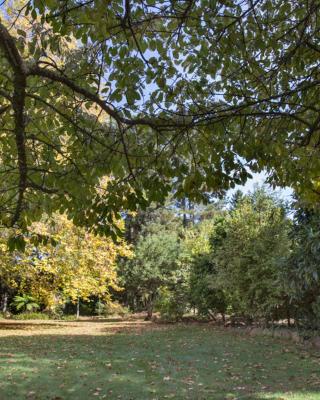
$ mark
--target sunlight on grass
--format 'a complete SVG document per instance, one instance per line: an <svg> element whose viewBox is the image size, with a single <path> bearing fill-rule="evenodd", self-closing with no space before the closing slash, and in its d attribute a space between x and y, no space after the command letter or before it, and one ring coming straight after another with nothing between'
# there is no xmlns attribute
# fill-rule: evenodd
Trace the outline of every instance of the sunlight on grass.
<svg viewBox="0 0 320 400"><path fill-rule="evenodd" d="M271 399L282 400L319 400L320 398L320 392L316 393L308 392L310 391L306 391L304 392L278 393L272 393L260 394L258 395L261 400L267 400Z"/></svg>
<svg viewBox="0 0 320 400"><path fill-rule="evenodd" d="M49 335L47 330L39 330L38 335L5 336L1 337L0 364L0 400L13 399L18 400L67 399L84 400L89 398L104 399L201 399L304 400L320 400L320 360L317 355L298 348L292 344L269 338L255 338L236 335L230 331L200 325L180 326L171 326L150 330L152 326L146 327L141 331L123 331L110 335L107 323L88 323L83 328L84 334L80 335L81 324L73 324L76 335L69 329L67 323ZM94 335L87 334L91 329L96 330Z"/></svg>

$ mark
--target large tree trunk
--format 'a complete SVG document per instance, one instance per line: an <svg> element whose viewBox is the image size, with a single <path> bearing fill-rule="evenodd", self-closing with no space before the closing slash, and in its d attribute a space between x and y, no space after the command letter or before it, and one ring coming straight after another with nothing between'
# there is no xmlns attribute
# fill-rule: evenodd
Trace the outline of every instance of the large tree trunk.
<svg viewBox="0 0 320 400"><path fill-rule="evenodd" d="M152 319L153 311L153 302L151 299L149 302L148 300L147 307L147 315L146 320L150 320Z"/></svg>

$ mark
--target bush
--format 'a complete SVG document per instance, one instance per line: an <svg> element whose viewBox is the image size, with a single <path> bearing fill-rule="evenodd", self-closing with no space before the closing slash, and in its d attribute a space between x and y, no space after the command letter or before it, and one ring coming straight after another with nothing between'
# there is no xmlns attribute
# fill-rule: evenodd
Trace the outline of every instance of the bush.
<svg viewBox="0 0 320 400"><path fill-rule="evenodd" d="M49 320L50 318L48 314L37 312L31 312L27 313L23 313L15 315L12 315L12 319L17 320Z"/></svg>
<svg viewBox="0 0 320 400"><path fill-rule="evenodd" d="M66 321L76 321L77 319L75 315L62 315L58 317L53 318L56 319Z"/></svg>
<svg viewBox="0 0 320 400"><path fill-rule="evenodd" d="M53 307L51 307L50 312L49 310L48 314L50 317L50 319L63 319L64 313L64 309L65 305L63 304L58 303Z"/></svg>
<svg viewBox="0 0 320 400"><path fill-rule="evenodd" d="M23 311L34 312L41 307L39 305L36 301L35 298L30 295L26 294L22 294L24 295L16 295L13 300L13 303L12 303L17 311Z"/></svg>
<svg viewBox="0 0 320 400"><path fill-rule="evenodd" d="M117 302L103 303L99 302L96 307L96 311L98 315L111 316L119 316L123 317L130 313L128 308L123 306L119 303Z"/></svg>
<svg viewBox="0 0 320 400"><path fill-rule="evenodd" d="M227 300L224 291L216 285L217 274L216 267L211 254L205 254L194 257L191 267L190 288L190 294L189 296L192 306L196 308L199 316L205 318L215 318L215 315L220 313L222 315L226 314L227 304Z"/></svg>
<svg viewBox="0 0 320 400"><path fill-rule="evenodd" d="M185 311L185 301L179 301L178 293L170 291L169 289L164 287L160 289L159 296L156 303L156 310L160 312L161 317L163 320L170 321L174 322L182 319Z"/></svg>

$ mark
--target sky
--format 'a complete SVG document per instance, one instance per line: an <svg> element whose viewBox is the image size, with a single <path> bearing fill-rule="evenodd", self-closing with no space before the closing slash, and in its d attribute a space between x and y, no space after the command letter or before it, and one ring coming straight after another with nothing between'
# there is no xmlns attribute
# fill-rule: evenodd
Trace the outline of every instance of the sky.
<svg viewBox="0 0 320 400"><path fill-rule="evenodd" d="M252 173L253 177L247 181L245 185L237 185L235 188L228 191L228 196L231 196L235 191L240 189L241 191L245 193L252 192L254 188L255 185L262 185L266 182L265 181L267 175L266 174L262 172L263 173ZM287 187L288 188L277 188L276 191L278 193L279 197L283 199L285 201L290 201L292 196L293 192L291 188ZM272 190L271 186L269 185L265 185L268 187Z"/></svg>

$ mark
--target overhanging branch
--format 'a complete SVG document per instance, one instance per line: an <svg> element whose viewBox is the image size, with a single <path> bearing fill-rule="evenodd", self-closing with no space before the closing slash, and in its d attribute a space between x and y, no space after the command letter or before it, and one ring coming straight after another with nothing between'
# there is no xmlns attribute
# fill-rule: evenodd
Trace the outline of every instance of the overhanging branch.
<svg viewBox="0 0 320 400"><path fill-rule="evenodd" d="M27 76L27 68L21 56L13 38L8 31L5 26L0 23L0 47L3 51L5 57L13 70L14 76L13 82L14 88L12 99L12 105L14 112L14 132L18 158L19 180L18 196L16 206L11 221L11 225L15 225L19 220L23 207L24 196L27 186L27 160L25 142L25 118L24 114L26 82Z"/></svg>

